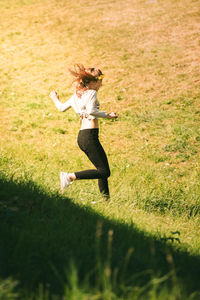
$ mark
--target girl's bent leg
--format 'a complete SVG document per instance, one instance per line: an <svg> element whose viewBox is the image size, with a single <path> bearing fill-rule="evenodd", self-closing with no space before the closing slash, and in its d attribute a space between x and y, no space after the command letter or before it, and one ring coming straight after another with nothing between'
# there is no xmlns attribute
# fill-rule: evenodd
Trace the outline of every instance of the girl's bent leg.
<svg viewBox="0 0 200 300"><path fill-rule="evenodd" d="M99 187L101 193L107 197L109 197L109 193L108 182L107 178L110 176L110 171L108 162L107 157L103 148L98 138L98 130L94 129L89 130L85 129L87 130L83 130L79 133L78 142L80 149L85 153L96 168L97 169L83 170L85 171L75 172L75 175L77 179L98 179Z"/></svg>

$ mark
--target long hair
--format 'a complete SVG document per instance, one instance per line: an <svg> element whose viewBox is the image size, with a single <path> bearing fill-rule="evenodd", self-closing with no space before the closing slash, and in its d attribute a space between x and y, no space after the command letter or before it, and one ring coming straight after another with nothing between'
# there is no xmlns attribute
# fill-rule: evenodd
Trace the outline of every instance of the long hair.
<svg viewBox="0 0 200 300"><path fill-rule="evenodd" d="M73 77L74 77L73 82L75 85L76 90L76 94L80 97L84 91L88 89L89 83L92 81L96 81L96 83L99 79L98 78L101 74L102 76L102 72L100 69L92 68L86 68L81 64L75 64L74 66L74 70L70 69L69 70L69 71Z"/></svg>

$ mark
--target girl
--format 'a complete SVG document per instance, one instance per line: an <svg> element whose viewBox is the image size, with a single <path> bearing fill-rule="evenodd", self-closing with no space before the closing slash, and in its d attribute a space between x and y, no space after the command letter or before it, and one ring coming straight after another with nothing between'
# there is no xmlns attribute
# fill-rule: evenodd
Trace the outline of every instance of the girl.
<svg viewBox="0 0 200 300"><path fill-rule="evenodd" d="M98 118L106 118L110 119L119 117L114 112L108 113L99 110L99 103L97 99L97 92L102 85L102 81L104 76L100 69L92 68L86 68L82 65L76 64L74 70L69 70L74 78L73 82L75 86L76 91L72 97L67 102L63 103L60 102L57 94L54 90L50 94L51 99L52 99L59 111L65 111L71 107L72 107L79 116L81 120L81 127L79 132L77 141L80 148L88 157L91 162L93 163L96 168L73 173L60 172L61 189L62 191L75 180L88 179L98 179L98 183L100 191L105 198L109 198L108 178L110 175L110 170L107 157L101 144L98 137L99 129Z"/></svg>

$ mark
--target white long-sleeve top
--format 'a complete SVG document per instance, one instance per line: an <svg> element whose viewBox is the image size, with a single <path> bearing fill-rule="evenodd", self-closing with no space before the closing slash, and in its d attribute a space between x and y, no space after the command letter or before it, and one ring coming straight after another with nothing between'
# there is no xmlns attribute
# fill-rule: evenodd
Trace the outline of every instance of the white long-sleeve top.
<svg viewBox="0 0 200 300"><path fill-rule="evenodd" d="M85 91L79 98L76 94L76 93L67 101L65 103L61 103L57 98L54 98L53 100L58 110L62 112L68 110L71 106L77 114L90 120L97 118L105 118L109 115L107 113L103 111L99 111L100 104L97 98L97 91L92 89Z"/></svg>

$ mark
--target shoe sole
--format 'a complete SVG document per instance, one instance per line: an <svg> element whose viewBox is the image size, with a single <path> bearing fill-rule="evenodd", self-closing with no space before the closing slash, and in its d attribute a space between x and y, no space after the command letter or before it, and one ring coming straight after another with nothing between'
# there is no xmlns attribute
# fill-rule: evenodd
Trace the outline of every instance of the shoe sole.
<svg viewBox="0 0 200 300"><path fill-rule="evenodd" d="M64 184L63 183L64 179L65 180L64 176L64 172L60 172L60 184L61 192L63 192L65 188Z"/></svg>
<svg viewBox="0 0 200 300"><path fill-rule="evenodd" d="M65 172L60 172L60 178L61 192L63 192L65 188L69 186L72 182L69 181L69 179L70 178L66 179L65 174ZM65 182L64 184L62 183Z"/></svg>

